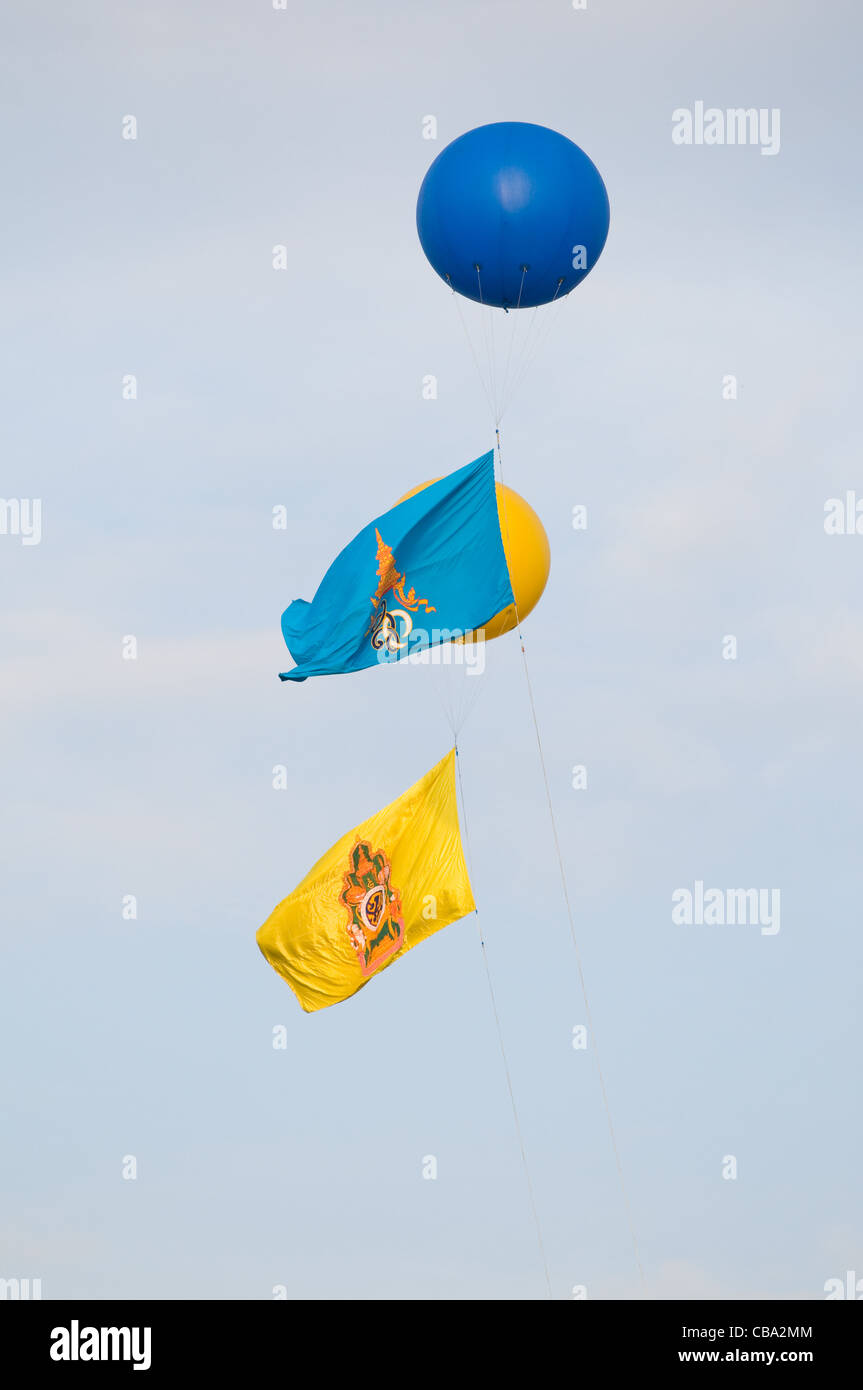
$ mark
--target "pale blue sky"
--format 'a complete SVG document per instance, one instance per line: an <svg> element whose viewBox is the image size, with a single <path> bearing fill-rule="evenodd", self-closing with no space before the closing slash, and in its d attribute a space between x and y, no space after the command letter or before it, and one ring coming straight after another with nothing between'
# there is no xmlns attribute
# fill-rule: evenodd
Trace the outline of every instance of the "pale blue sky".
<svg viewBox="0 0 863 1390"><path fill-rule="evenodd" d="M860 821L859 709L863 686L862 538L824 535L823 502L863 485L856 391L859 372L859 9L840 0L819 11L797 0L693 6L684 0L611 0L381 5L156 0L121 6L93 1L67 8L8 5L0 23L3 188L2 497L41 497L44 535L37 547L0 535L2 1102L0 1277L41 1277L44 1296L268 1298L277 1283L297 1297L543 1298L545 1288L473 920L443 931L346 1004L308 1018L256 949L255 929L335 838L413 783L450 746L435 673L418 667L282 686L281 609L312 591L339 547L412 485L466 463L492 444L488 413L451 299L418 248L413 209L424 170L446 142L474 125L506 118L550 124L583 145L604 175L612 206L611 236L597 269L567 302L504 424L506 478L542 515L552 546L552 579L524 631L590 998L651 1295L822 1298L824 1281L863 1267L859 1172ZM556 1297L638 1297L639 1289L592 1058L569 1045L584 1011L564 912L517 641L495 642L462 743L473 874ZM673 145L671 111L695 104L781 108L782 152ZM670 894L694 884L781 889L782 931L674 926ZM289 247L291 271L271 270L275 243ZM738 375L739 400L721 400L723 374ZM588 790L571 790L572 764L588 765ZM123 374L138 375L138 401L121 400ZM585 534L569 524L574 503L590 508ZM125 893L138 895L139 921L120 918ZM289 791L271 789L273 765L289 767ZM269 525L277 503L292 513L286 533ZM120 660L127 633L138 636L139 661ZM738 1157L738 1181L721 1180L723 1155ZM424 115L438 117L438 142L420 138ZM120 139L124 114L138 118L137 142ZM123 1155L137 1156L138 1181L121 1180ZM740 642L737 662L720 659L726 633ZM438 400L420 398L426 373L438 376ZM420 1176L425 1154L440 1164L436 1183Z"/></svg>

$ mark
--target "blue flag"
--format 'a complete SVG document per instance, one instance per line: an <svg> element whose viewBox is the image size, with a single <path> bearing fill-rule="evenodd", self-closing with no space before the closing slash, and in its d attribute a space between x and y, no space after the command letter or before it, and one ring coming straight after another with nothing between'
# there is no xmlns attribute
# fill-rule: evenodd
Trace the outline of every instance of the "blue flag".
<svg viewBox="0 0 863 1390"><path fill-rule="evenodd" d="M478 629L514 601L499 524L492 451L402 502L367 525L338 556L325 575L311 603L299 598L289 605L281 619L283 637L297 665L280 676L281 680L303 680L312 675L344 673L403 659L408 653Z"/></svg>

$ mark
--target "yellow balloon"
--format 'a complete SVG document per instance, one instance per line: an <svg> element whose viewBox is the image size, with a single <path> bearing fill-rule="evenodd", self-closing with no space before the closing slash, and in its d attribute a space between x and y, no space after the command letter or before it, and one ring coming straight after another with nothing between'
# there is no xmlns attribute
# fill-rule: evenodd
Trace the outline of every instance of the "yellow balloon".
<svg viewBox="0 0 863 1390"><path fill-rule="evenodd" d="M496 496L500 528L512 589L516 602L497 613L484 627L485 639L490 640L511 630L535 608L544 591L550 571L550 547L543 524L534 510L521 496L505 485L496 482ZM439 479L433 479L416 487L398 500L402 502L422 491ZM474 640L471 634L466 634L466 640Z"/></svg>

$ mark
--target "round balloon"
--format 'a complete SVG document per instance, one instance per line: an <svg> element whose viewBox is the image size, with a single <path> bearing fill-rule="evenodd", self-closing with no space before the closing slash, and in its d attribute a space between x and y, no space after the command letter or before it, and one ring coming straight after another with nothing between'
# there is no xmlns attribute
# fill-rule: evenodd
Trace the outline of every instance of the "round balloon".
<svg viewBox="0 0 863 1390"><path fill-rule="evenodd" d="M603 180L589 157L571 140L545 127L518 121L483 125L455 139L432 163L422 183L417 204L417 229L424 252L434 269L457 293L479 302L500 308L533 307L567 295L590 271L602 252L609 228L609 203Z"/></svg>
<svg viewBox="0 0 863 1390"><path fill-rule="evenodd" d="M550 547L543 524L534 510L521 496L505 485L496 482L496 495L499 523L511 585L516 602L492 617L483 627L485 639L490 640L511 630L535 608L545 589L550 570ZM433 479L416 487L398 500L402 502L422 491L438 479ZM475 635L468 633L465 640L476 640Z"/></svg>

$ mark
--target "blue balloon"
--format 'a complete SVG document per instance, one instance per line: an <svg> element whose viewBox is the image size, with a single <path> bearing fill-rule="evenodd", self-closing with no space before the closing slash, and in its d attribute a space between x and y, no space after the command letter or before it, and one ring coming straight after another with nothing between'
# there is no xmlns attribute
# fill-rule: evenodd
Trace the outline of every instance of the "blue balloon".
<svg viewBox="0 0 863 1390"><path fill-rule="evenodd" d="M505 122L481 126L455 139L432 163L422 183L417 204L417 227L421 245L434 270L456 291L469 299L500 308L531 307L565 296L585 278L603 250L609 228L609 203L603 180L591 160L575 143L549 128L527 123Z"/></svg>

